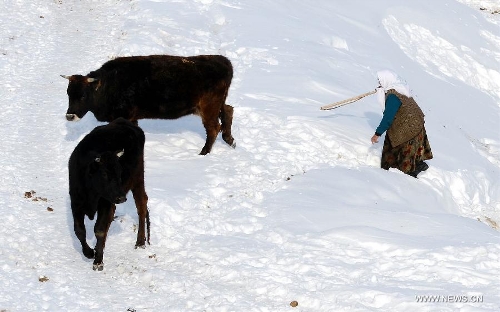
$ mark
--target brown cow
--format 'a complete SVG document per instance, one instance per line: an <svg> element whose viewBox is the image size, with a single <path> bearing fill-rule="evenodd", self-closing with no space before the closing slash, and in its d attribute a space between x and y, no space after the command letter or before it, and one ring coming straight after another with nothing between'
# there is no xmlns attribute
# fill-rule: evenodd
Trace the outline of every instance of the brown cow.
<svg viewBox="0 0 500 312"><path fill-rule="evenodd" d="M120 57L107 62L99 69L91 72L85 76L79 75L61 76L69 80L67 91L69 99L69 105L66 116L69 121L75 121L81 119L88 111L92 112L99 121L111 121L118 117L122 117L134 122L140 119L173 119L192 114L199 115L206 130L206 143L199 154L204 155L210 152L219 132L226 143L234 148L236 146L231 131L233 112L233 107L225 103L233 75L233 69L231 63L226 57L219 55L206 55L186 57L163 55Z"/></svg>

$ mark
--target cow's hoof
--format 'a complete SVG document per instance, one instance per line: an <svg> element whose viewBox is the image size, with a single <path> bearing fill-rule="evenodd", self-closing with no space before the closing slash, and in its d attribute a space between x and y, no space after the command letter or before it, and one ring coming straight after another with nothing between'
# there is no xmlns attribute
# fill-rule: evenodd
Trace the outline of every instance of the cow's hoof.
<svg viewBox="0 0 500 312"><path fill-rule="evenodd" d="M93 266L93 270L96 271L96 270L98 271L102 271L103 269L103 263L101 263L95 264L94 262Z"/></svg>
<svg viewBox="0 0 500 312"><path fill-rule="evenodd" d="M144 244L137 244L135 245L135 249L140 248L141 249L145 249L146 247L147 246L143 243Z"/></svg>
<svg viewBox="0 0 500 312"><path fill-rule="evenodd" d="M236 147L236 142L234 142L230 145L234 150Z"/></svg>

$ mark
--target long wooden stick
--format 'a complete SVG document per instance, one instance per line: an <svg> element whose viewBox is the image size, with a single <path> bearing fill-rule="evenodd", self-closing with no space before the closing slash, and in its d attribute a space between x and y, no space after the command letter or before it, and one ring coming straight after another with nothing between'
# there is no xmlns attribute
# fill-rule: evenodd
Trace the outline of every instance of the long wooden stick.
<svg viewBox="0 0 500 312"><path fill-rule="evenodd" d="M341 106L346 105L359 100L364 97L374 94L378 91L375 88L375 90L365 93L362 94L348 99L323 106L319 109L324 110L328 110L340 107Z"/></svg>

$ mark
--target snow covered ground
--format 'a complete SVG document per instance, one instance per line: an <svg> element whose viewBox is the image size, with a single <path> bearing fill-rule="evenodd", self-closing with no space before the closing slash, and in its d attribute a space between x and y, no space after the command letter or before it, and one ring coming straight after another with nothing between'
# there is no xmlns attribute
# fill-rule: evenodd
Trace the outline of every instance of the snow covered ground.
<svg viewBox="0 0 500 312"><path fill-rule="evenodd" d="M0 108L0 241L0 311L469 311L500 311L500 4L495 0L419 1L177 0L88 1L68 0L19 0L0 3ZM109 233L102 272L92 271L92 262L83 256L74 233L69 203L67 159L79 140L99 123L90 113L78 123L68 123L64 117L67 108L66 81L58 75L87 74L115 56L162 54L178 55L223 54L231 60L236 71L227 102L235 107L233 132L238 148L230 149L219 136L210 155L198 156L206 136L199 117L191 116L172 121L139 121L146 134L146 187L151 217L151 246L134 250L137 217L132 199L119 206ZM381 117L381 109L373 96L334 110L322 111L318 107L375 89L377 70L389 68L406 78L426 116L426 126L435 159L429 161L430 169L415 179L395 170L385 171L379 168L381 144L371 145L370 139ZM91 221L87 222L88 241L95 244Z"/></svg>

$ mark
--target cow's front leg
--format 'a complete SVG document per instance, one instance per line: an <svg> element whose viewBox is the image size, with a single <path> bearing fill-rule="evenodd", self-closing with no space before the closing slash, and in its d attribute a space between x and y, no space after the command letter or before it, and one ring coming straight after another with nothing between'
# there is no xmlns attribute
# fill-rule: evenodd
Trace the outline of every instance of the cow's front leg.
<svg viewBox="0 0 500 312"><path fill-rule="evenodd" d="M93 270L103 271L103 254L105 246L107 236L110 225L113 219L116 207L115 205L105 200L101 199L99 202L98 215L94 229L95 236L97 241L95 248L95 256L93 266Z"/></svg>
<svg viewBox="0 0 500 312"><path fill-rule="evenodd" d="M90 259L94 258L94 251L88 244L86 240L86 230L84 220L85 214L81 212L81 209L77 209L77 207L72 207L73 211L74 226L74 230L75 234L80 242L82 247L82 251L85 256Z"/></svg>
<svg viewBox="0 0 500 312"><path fill-rule="evenodd" d="M136 185L132 189L132 191L136 206L137 210L139 225L136 243L135 248L139 247L144 248L146 242L150 245L150 227L149 212L147 206L148 197L145 191L144 182L144 170L142 165L139 169L136 178ZM147 229L147 237L145 232Z"/></svg>

